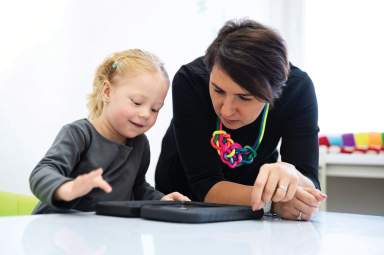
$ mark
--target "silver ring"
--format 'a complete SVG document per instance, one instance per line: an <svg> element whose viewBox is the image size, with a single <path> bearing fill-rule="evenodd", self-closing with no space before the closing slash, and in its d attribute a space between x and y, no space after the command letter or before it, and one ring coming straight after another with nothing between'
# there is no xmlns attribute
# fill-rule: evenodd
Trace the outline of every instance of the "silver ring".
<svg viewBox="0 0 384 255"><path fill-rule="evenodd" d="M298 214L297 220L300 221L302 220L302 213L303 212L299 211L299 216Z"/></svg>
<svg viewBox="0 0 384 255"><path fill-rule="evenodd" d="M283 185L279 185L278 188L278 189L282 189L283 191L287 191L287 187Z"/></svg>

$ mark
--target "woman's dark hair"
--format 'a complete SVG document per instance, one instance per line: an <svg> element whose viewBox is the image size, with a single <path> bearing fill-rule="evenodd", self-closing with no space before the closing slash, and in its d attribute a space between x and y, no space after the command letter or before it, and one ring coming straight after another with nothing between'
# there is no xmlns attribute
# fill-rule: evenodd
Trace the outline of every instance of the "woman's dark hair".
<svg viewBox="0 0 384 255"><path fill-rule="evenodd" d="M256 97L273 104L274 99L278 98L287 79L289 70L289 65L285 43L281 36L271 29L255 21L246 19L237 21L233 20L227 22L221 29L217 37L207 49L204 61L210 70L216 64L225 72L238 84Z"/></svg>

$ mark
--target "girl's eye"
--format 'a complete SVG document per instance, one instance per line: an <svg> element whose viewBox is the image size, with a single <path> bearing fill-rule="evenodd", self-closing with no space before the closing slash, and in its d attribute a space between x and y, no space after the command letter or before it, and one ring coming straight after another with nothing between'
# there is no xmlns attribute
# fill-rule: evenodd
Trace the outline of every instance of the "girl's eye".
<svg viewBox="0 0 384 255"><path fill-rule="evenodd" d="M152 112L157 113L160 111L157 109L152 109Z"/></svg>
<svg viewBox="0 0 384 255"><path fill-rule="evenodd" d="M132 103L137 106L139 106L143 103L135 101L131 99Z"/></svg>

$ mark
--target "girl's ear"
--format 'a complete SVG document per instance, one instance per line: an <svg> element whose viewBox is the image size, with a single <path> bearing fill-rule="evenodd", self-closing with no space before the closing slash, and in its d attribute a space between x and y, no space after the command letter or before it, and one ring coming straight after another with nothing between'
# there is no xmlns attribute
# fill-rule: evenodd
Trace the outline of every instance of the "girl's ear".
<svg viewBox="0 0 384 255"><path fill-rule="evenodd" d="M102 98L104 103L108 103L110 102L111 90L111 83L110 85L109 81L104 81L104 82L102 90Z"/></svg>

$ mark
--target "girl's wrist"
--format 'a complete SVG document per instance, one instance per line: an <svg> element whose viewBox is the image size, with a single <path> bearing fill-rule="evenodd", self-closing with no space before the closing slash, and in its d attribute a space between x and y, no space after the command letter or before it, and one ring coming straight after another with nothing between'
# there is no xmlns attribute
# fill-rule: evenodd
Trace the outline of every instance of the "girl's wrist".
<svg viewBox="0 0 384 255"><path fill-rule="evenodd" d="M64 183L58 187L54 194L54 200L59 201L65 201L67 202L72 200L71 195L72 188L73 184L73 181L69 181Z"/></svg>

